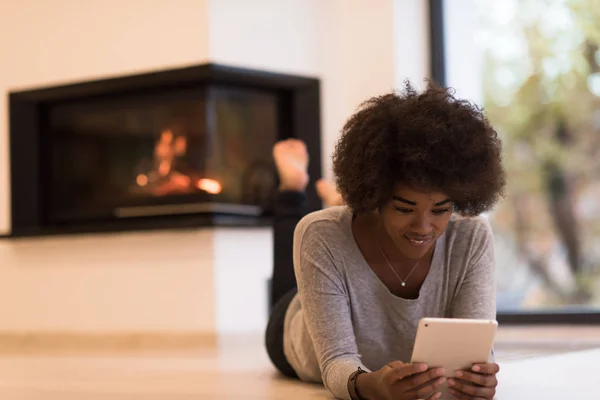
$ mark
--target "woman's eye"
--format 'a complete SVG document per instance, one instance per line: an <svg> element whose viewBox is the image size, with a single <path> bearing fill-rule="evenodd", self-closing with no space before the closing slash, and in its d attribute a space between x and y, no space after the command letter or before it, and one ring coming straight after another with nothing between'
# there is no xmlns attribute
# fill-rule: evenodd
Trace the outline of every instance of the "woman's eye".
<svg viewBox="0 0 600 400"><path fill-rule="evenodd" d="M412 212L412 209L402 208L396 207L396 210L401 213L407 214Z"/></svg>
<svg viewBox="0 0 600 400"><path fill-rule="evenodd" d="M450 211L450 209L448 208L444 209L441 209L433 210L433 214L437 215L441 215L446 213Z"/></svg>

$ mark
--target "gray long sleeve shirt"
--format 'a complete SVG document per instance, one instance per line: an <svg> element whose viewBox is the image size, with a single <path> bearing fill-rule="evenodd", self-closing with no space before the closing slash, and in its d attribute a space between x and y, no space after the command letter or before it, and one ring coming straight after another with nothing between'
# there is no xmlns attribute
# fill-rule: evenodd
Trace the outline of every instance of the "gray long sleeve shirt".
<svg viewBox="0 0 600 400"><path fill-rule="evenodd" d="M323 382L332 394L341 399L350 399L347 387L348 378L359 366L366 371L374 371L395 360L410 363L418 322L423 317L477 318L496 319L496 297L493 235L488 223L483 217L463 218L452 217L444 234L437 240L430 270L423 284L418 298L412 300L400 298L392 294L370 268L356 244L351 228L352 212L346 207L333 207L307 215L296 227L294 242L294 265L298 286L298 293L289 306L284 322L284 354L302 381Z"/></svg>

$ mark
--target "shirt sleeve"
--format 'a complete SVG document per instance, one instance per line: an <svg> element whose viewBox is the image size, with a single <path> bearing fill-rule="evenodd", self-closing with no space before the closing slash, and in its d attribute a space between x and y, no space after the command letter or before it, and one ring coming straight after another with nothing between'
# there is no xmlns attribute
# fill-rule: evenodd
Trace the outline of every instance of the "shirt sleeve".
<svg viewBox="0 0 600 400"><path fill-rule="evenodd" d="M298 292L304 313L305 322L315 350L324 386L336 397L342 399L350 399L347 384L349 377L359 366L364 370L369 371L360 361L354 333L348 295L340 269L339 261L335 259L336 245L331 236L326 234L328 223L321 221L311 223L308 227L301 227L295 231L294 264L298 287Z"/></svg>
<svg viewBox="0 0 600 400"><path fill-rule="evenodd" d="M491 227L486 220L480 219L471 236L468 266L463 279L453 301L451 318L477 319L496 319L496 288L494 239ZM494 352L493 348L488 361L495 362Z"/></svg>

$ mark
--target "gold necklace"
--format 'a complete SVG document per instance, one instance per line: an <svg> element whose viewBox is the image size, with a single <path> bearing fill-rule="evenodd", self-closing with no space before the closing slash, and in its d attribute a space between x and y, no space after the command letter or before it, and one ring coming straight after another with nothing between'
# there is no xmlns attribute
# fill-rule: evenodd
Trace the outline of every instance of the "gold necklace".
<svg viewBox="0 0 600 400"><path fill-rule="evenodd" d="M374 237L376 244L378 248L385 260L387 264L397 278L401 283L402 287L405 287L407 281L412 274L416 269L421 261L423 257L419 258L419 259L415 265L409 273L404 280L401 278L392 266L390 262L384 252L378 240L376 235L377 229L378 226L379 228L379 223L378 223L374 231Z"/></svg>

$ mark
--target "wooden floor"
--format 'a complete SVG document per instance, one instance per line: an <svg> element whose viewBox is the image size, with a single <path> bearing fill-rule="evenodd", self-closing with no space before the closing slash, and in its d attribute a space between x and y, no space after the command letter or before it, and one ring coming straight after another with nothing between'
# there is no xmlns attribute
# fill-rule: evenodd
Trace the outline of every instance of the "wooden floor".
<svg viewBox="0 0 600 400"><path fill-rule="evenodd" d="M222 338L218 346L185 352L121 353L87 354L43 354L14 355L0 357L0 399L15 400L126 400L147 400L254 399L258 400L331 399L330 395L321 386L304 384L280 378L273 370L264 352L261 336L245 336ZM497 344L497 353L500 364L518 359L533 359L551 354L571 352L600 346L600 327L575 329L555 328L504 329L499 332Z"/></svg>

